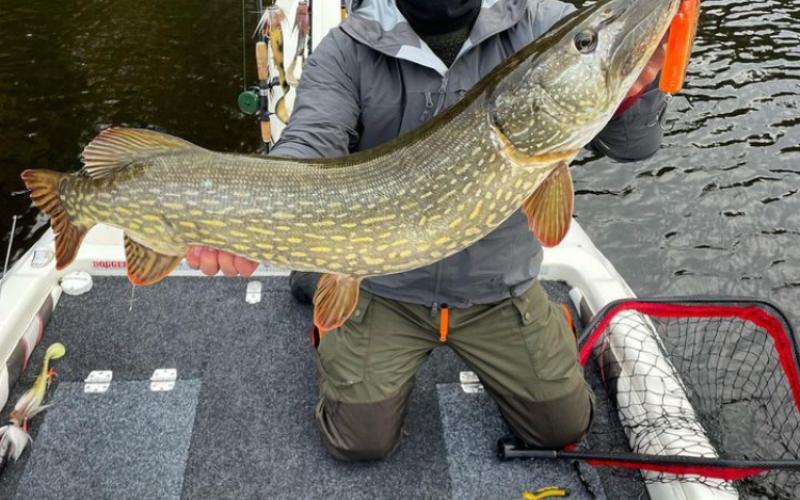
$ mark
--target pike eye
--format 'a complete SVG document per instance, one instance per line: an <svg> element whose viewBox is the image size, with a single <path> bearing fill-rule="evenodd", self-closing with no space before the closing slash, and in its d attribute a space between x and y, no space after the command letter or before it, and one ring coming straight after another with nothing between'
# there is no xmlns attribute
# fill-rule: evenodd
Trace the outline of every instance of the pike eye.
<svg viewBox="0 0 800 500"><path fill-rule="evenodd" d="M575 37L574 42L575 46L579 52L586 54L590 53L594 51L597 45L597 33L591 30L587 30L578 33Z"/></svg>

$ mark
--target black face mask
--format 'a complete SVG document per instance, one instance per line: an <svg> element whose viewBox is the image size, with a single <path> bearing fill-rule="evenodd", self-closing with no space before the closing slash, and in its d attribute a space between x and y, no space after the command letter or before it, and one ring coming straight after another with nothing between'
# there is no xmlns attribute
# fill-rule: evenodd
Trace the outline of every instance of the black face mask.
<svg viewBox="0 0 800 500"><path fill-rule="evenodd" d="M471 26L480 11L481 0L395 0L400 11L416 32L421 35L434 35L448 33Z"/></svg>

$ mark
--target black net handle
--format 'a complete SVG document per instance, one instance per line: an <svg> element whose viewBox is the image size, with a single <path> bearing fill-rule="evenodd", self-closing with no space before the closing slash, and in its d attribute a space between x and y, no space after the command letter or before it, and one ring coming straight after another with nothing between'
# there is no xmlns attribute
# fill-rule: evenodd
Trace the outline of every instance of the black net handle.
<svg viewBox="0 0 800 500"><path fill-rule="evenodd" d="M794 471L800 471L800 460L747 460L723 459L716 457L697 457L681 455L661 455L626 453L534 449L526 447L513 437L498 440L497 450L498 458L502 460L535 458L542 459L583 460L594 466L605 466L644 470L680 475L695 475L724 480L738 480L779 469Z"/></svg>

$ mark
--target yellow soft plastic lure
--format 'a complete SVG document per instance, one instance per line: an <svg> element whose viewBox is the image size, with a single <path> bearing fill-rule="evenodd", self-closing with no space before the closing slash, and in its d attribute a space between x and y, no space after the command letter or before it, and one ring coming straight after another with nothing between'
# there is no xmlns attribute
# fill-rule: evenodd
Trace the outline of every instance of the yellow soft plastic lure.
<svg viewBox="0 0 800 500"><path fill-rule="evenodd" d="M670 26L667 44L659 86L661 91L670 94L675 94L682 89L696 33L699 16L699 0L683 0Z"/></svg>

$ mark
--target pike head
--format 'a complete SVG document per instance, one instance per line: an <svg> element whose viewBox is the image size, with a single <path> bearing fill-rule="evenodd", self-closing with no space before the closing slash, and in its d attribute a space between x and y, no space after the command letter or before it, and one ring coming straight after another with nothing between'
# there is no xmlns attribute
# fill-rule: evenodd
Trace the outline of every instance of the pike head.
<svg viewBox="0 0 800 500"><path fill-rule="evenodd" d="M658 46L677 10L680 0L602 0L592 6L579 11L559 23L546 35L519 52L505 63L505 67L489 83L488 105L493 126L519 154L531 157L568 157L589 142L606 125Z"/></svg>

